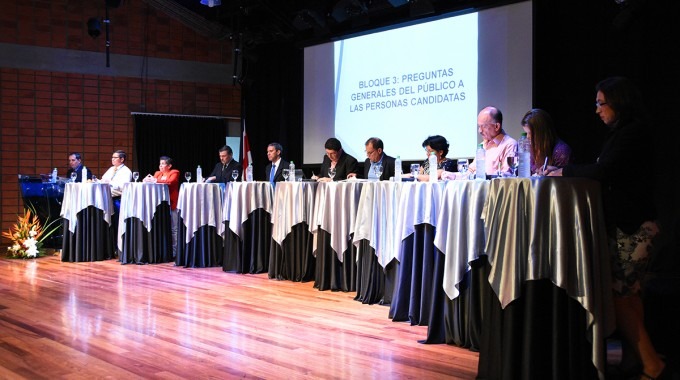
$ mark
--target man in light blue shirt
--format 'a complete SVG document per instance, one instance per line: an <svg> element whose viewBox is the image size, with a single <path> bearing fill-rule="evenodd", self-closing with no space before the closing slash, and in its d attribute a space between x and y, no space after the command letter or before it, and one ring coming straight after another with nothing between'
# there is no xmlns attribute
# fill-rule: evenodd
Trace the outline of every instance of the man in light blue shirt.
<svg viewBox="0 0 680 380"><path fill-rule="evenodd" d="M365 144L365 149L367 157L364 163L364 178L375 180L386 180L393 176L395 172L395 159L385 154L383 150L385 148L382 140L376 137L370 137ZM382 172L376 171L378 165L382 166ZM353 173L355 177L357 173ZM348 177L352 176L351 173Z"/></svg>

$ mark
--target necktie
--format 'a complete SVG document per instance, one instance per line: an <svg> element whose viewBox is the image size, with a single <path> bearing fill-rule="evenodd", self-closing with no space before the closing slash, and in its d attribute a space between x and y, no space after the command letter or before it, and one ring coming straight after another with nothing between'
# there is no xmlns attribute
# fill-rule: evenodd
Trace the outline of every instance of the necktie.
<svg viewBox="0 0 680 380"><path fill-rule="evenodd" d="M273 164L272 167L270 174L270 182L274 182L276 171L276 165Z"/></svg>

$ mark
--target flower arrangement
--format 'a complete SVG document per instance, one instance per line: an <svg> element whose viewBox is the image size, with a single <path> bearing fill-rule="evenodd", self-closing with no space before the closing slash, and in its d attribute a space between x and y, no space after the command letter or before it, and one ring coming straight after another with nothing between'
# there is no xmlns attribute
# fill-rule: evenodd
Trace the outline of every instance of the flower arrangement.
<svg viewBox="0 0 680 380"><path fill-rule="evenodd" d="M24 259L44 256L43 241L59 228L57 220L47 223L45 227L42 226L34 208L25 208L23 216L19 214L17 223L6 232L2 232L2 236L12 241L12 245L7 248L9 258L22 258Z"/></svg>

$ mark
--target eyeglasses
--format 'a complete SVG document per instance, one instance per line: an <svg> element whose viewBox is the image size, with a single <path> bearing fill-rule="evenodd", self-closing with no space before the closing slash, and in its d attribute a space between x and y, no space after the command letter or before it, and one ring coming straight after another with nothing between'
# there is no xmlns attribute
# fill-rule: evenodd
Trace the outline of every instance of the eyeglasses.
<svg viewBox="0 0 680 380"><path fill-rule="evenodd" d="M118 159L121 157L117 156L112 156L112 159Z"/></svg>
<svg viewBox="0 0 680 380"><path fill-rule="evenodd" d="M596 108L599 108L603 106L609 104L606 102L602 102L596 101L595 104Z"/></svg>
<svg viewBox="0 0 680 380"><path fill-rule="evenodd" d="M499 123L485 123L483 124L478 124L477 127L479 129L483 128L487 126L493 126Z"/></svg>
<svg viewBox="0 0 680 380"><path fill-rule="evenodd" d="M369 151L367 150L365 151L367 155L371 155L375 153L375 150Z"/></svg>

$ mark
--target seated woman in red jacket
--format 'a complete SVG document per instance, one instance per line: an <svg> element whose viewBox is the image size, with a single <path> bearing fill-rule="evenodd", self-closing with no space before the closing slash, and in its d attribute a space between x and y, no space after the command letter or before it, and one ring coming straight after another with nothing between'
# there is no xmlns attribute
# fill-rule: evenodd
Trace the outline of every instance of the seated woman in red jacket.
<svg viewBox="0 0 680 380"><path fill-rule="evenodd" d="M173 168L173 159L167 156L160 156L159 171L156 171L153 177L149 175L142 181L147 182L164 183L168 185L171 205L172 232L173 246L173 256L176 257L178 219L177 206L179 190L179 182L180 174L179 170Z"/></svg>

